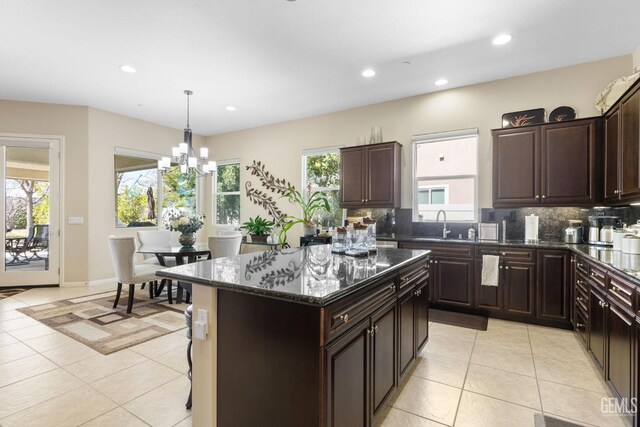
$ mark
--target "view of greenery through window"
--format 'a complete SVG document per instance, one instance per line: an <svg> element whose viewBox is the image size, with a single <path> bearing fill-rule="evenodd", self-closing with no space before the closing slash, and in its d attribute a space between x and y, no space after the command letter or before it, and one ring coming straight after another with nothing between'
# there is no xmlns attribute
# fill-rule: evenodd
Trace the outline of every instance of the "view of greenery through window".
<svg viewBox="0 0 640 427"><path fill-rule="evenodd" d="M6 236L13 237L25 237L34 224L49 224L49 182L45 181L26 179L6 179L6 186L5 215L6 226L9 231Z"/></svg>
<svg viewBox="0 0 640 427"><path fill-rule="evenodd" d="M196 213L196 177L195 173L182 174L179 167L172 167L162 175L162 189L161 202L159 202L158 185L158 171L154 160L116 155L116 191L117 223L118 227L147 226L158 225L159 203L161 203L162 211L161 215L169 208L178 208L192 213Z"/></svg>
<svg viewBox="0 0 640 427"><path fill-rule="evenodd" d="M216 224L236 225L240 224L240 167L239 163L218 164L218 169L216 177L215 198L215 220Z"/></svg>
<svg viewBox="0 0 640 427"><path fill-rule="evenodd" d="M331 207L331 212L329 213L323 211L315 219L316 223L325 227L338 226L342 225L343 212L339 205L340 167L340 156L338 151L330 151L325 153L313 154L303 156L304 166L305 187L304 191L306 196L316 191L324 192L327 196Z"/></svg>

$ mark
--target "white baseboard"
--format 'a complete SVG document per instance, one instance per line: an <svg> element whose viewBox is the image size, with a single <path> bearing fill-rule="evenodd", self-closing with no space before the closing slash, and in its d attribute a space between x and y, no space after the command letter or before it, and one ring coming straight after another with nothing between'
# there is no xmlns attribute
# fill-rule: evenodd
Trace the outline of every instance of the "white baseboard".
<svg viewBox="0 0 640 427"><path fill-rule="evenodd" d="M111 277L113 278L100 279L96 280L91 280L86 283L90 286L93 286L107 284L112 284L116 285L117 281L115 277Z"/></svg>
<svg viewBox="0 0 640 427"><path fill-rule="evenodd" d="M83 281L72 282L66 281L67 282L62 282L60 285L60 287L80 287L87 286L87 282Z"/></svg>

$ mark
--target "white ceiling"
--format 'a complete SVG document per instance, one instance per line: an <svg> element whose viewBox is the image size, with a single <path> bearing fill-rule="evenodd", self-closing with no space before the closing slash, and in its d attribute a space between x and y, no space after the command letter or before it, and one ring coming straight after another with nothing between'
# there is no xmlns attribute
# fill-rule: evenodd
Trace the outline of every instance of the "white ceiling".
<svg viewBox="0 0 640 427"><path fill-rule="evenodd" d="M86 105L177 128L185 127L185 88L195 91L191 99L191 126L196 134L210 135L325 113L414 95L627 54L640 46L640 1L634 0L371 0L105 0L0 0L0 99ZM513 42L502 47L492 46L491 39L502 31L513 34ZM372 79L364 79L360 73L369 66L378 72ZM125 63L136 67L137 73L128 75L118 68ZM443 76L451 82L438 89L432 83ZM235 113L224 110L227 104L237 106Z"/></svg>

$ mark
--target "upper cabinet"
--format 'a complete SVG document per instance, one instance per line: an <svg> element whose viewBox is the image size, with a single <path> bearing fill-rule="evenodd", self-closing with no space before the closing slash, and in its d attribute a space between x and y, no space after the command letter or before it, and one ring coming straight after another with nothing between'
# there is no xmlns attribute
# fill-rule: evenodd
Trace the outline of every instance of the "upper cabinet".
<svg viewBox="0 0 640 427"><path fill-rule="evenodd" d="M341 199L340 206L344 208L373 207L384 208L400 208L401 173L400 175L401 145L396 141L369 145L350 147L341 149Z"/></svg>
<svg viewBox="0 0 640 427"><path fill-rule="evenodd" d="M590 206L602 200L602 161L603 127L602 118L598 117L570 121L515 128L493 130L493 207L568 206Z"/></svg>
<svg viewBox="0 0 640 427"><path fill-rule="evenodd" d="M640 83L636 82L630 89L606 114L605 187L604 195L605 201L616 204L632 201L640 199L640 172L639 168L640 160Z"/></svg>

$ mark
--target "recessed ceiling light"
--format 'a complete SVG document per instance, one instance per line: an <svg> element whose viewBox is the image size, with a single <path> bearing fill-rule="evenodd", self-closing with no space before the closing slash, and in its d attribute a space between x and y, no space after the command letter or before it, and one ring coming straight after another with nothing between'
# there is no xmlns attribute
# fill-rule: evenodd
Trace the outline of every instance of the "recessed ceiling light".
<svg viewBox="0 0 640 427"><path fill-rule="evenodd" d="M447 84L448 82L448 80L446 79L440 79L438 80L437 80L433 83L437 86L442 86Z"/></svg>
<svg viewBox="0 0 640 427"><path fill-rule="evenodd" d="M133 66L127 65L121 65L120 68L123 72L131 73L135 73L136 71L136 70Z"/></svg>
<svg viewBox="0 0 640 427"><path fill-rule="evenodd" d="M408 61L403 61L402 64L405 65L410 65L411 63L411 62L407 60Z"/></svg>
<svg viewBox="0 0 640 427"><path fill-rule="evenodd" d="M375 76L376 72L372 69L367 69L362 72L362 76L367 78Z"/></svg>
<svg viewBox="0 0 640 427"><path fill-rule="evenodd" d="M506 44L512 40L512 36L509 34L501 34L494 38L492 42L495 45L502 45Z"/></svg>
<svg viewBox="0 0 640 427"><path fill-rule="evenodd" d="M226 110L229 111L236 111L236 107L230 105L226 107Z"/></svg>

